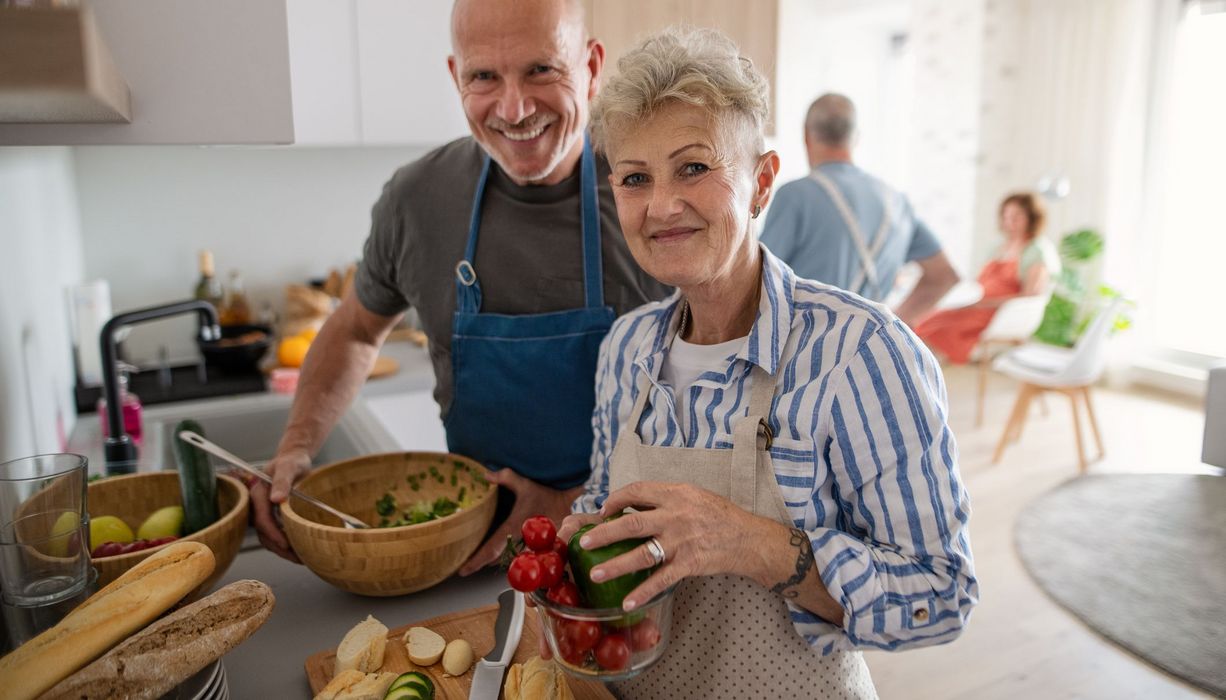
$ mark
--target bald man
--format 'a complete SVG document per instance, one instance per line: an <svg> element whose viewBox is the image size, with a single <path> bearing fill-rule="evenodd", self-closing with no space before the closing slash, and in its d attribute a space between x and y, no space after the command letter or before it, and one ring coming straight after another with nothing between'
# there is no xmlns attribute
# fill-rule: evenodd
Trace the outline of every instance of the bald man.
<svg viewBox="0 0 1226 700"><path fill-rule="evenodd" d="M372 228L351 293L323 327L306 359L286 433L268 470L276 479L270 493L261 483L251 488L256 523L263 545L283 557L295 558L272 515L272 504L284 502L291 483L310 471L312 458L356 394L390 330L410 307L417 309L427 338L436 381L434 395L444 420L449 449L486 464L490 481L502 487L495 527L461 572L466 575L496 561L507 539L527 517L542 513L560 521L589 475L596 358L600 342L616 316L670 292L636 266L621 236L605 160L592 154L586 135L590 101L597 92L604 60L603 44L587 37L581 5L575 0L458 0L452 11L452 55L446 59L472 134L438 148L395 172L372 209Z"/></svg>
<svg viewBox="0 0 1226 700"><path fill-rule="evenodd" d="M852 163L851 150L856 128L855 106L846 96L830 93L813 101L806 118L804 136L811 172L808 177L785 184L776 194L764 225L761 241L801 276L846 289L876 301L883 301L893 288L898 270L907 262L917 262L923 275L895 313L910 326L929 312L959 279L933 233L918 219L906 197Z"/></svg>

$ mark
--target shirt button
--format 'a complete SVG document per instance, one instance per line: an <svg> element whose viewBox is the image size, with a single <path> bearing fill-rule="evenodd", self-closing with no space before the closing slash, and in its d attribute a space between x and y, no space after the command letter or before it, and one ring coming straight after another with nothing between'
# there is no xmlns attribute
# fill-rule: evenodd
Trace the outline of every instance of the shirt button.
<svg viewBox="0 0 1226 700"><path fill-rule="evenodd" d="M913 613L913 619L918 622L924 622L928 620L929 616L929 610L922 608L920 608Z"/></svg>

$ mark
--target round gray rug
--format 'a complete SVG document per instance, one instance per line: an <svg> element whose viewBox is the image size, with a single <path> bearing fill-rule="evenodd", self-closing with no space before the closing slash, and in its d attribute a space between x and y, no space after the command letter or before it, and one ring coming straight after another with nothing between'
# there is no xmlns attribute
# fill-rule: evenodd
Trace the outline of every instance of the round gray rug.
<svg viewBox="0 0 1226 700"><path fill-rule="evenodd" d="M1017 521L1015 535L1019 553L1027 569L1047 593L1102 635L1159 667L1213 693L1226 697L1226 476L1115 474L1083 476L1065 483L1027 506Z"/></svg>

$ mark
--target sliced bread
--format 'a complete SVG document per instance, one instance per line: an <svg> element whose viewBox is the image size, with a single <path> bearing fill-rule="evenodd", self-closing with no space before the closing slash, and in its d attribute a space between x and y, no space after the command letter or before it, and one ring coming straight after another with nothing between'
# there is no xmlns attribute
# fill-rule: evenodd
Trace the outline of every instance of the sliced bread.
<svg viewBox="0 0 1226 700"><path fill-rule="evenodd" d="M337 649L334 672L334 677L347 670L354 669L367 673L375 672L382 667L388 628L376 619L369 615L366 619L350 630L345 636Z"/></svg>
<svg viewBox="0 0 1226 700"><path fill-rule="evenodd" d="M444 653L447 644L444 638L432 630L424 627L411 627L405 635L404 639L410 660L420 666L429 666L438 662Z"/></svg>

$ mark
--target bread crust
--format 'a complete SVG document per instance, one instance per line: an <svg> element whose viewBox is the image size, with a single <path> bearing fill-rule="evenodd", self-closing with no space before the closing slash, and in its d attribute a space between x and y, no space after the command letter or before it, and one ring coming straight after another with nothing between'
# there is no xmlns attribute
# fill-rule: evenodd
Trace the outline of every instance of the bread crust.
<svg viewBox="0 0 1226 700"><path fill-rule="evenodd" d="M8 700L31 700L101 655L114 645L148 624L208 578L215 565L214 555L207 545L197 542L176 542L138 563L75 609L56 625L0 659L0 686Z"/></svg>
<svg viewBox="0 0 1226 700"><path fill-rule="evenodd" d="M270 617L276 599L267 585L254 580L243 580L231 584L198 601L169 614L129 638L100 658L62 681L38 700L98 700L121 697L131 700L155 700L197 673L247 639Z"/></svg>

